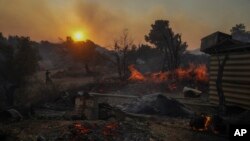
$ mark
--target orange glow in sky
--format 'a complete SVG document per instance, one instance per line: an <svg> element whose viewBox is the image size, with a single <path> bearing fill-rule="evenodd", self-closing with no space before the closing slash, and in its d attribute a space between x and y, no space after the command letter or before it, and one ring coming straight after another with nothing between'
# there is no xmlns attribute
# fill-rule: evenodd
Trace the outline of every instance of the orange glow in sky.
<svg viewBox="0 0 250 141"><path fill-rule="evenodd" d="M128 29L130 34L133 39L135 44L141 44L146 42L144 37L151 31L151 25L156 20L170 20L170 26L174 32L182 34L182 40L187 42L189 49L195 49L200 47L200 39L216 31L220 31L230 34L230 29L237 24L242 23L247 27L247 31L249 31L250 23L249 9L250 5L250 0L163 0L128 0L124 1L112 0L109 2L102 0L16 0L0 0L0 30L5 36L12 35L27 36L36 41L47 40L51 42L61 42L57 38L65 39L65 37L70 36L76 41L83 41L87 39L91 40L104 47L112 48L113 41L119 37L124 29Z"/></svg>

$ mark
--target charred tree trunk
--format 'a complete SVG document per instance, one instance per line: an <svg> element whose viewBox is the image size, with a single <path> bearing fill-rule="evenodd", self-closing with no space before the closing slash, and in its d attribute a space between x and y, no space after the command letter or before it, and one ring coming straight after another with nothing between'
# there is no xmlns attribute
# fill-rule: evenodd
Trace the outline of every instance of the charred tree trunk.
<svg viewBox="0 0 250 141"><path fill-rule="evenodd" d="M120 80L122 80L122 73L121 66L121 62L120 58L118 54L115 55L116 59L116 62L117 70L119 77Z"/></svg>
<svg viewBox="0 0 250 141"><path fill-rule="evenodd" d="M122 79L125 80L126 80L126 76L127 72L126 74L127 70L126 62L127 58L126 54L126 50L124 50L123 55L123 64L122 62L123 68L123 74Z"/></svg>
<svg viewBox="0 0 250 141"><path fill-rule="evenodd" d="M6 99L7 97L7 103L9 107L10 105L10 107L14 105L14 95L17 88L18 88L17 85L12 85L8 86L4 86L5 93Z"/></svg>
<svg viewBox="0 0 250 141"><path fill-rule="evenodd" d="M218 73L216 81L216 86L217 92L219 99L219 111L222 115L223 114L226 112L225 102L225 98L223 89L222 84L222 80L224 71L224 67L226 63L226 62L228 59L228 55L225 55L225 56L222 61L222 63L219 57L219 55L217 55L218 65Z"/></svg>

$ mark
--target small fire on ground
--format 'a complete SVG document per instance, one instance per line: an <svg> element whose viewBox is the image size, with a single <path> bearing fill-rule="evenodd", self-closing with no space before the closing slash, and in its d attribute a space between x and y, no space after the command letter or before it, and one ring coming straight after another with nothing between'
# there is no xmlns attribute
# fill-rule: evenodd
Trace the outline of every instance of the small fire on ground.
<svg viewBox="0 0 250 141"><path fill-rule="evenodd" d="M67 134L67 139L65 140L74 141L133 141L137 140L144 141L155 140L159 140L158 138L153 136L150 131L148 125L143 122L127 121L118 121L114 120L116 121L79 121L69 126L70 132L70 134Z"/></svg>
<svg viewBox="0 0 250 141"><path fill-rule="evenodd" d="M190 127L193 129L191 130L203 132L205 131L209 131L215 133L213 134L217 134L225 132L227 127L226 128L226 124L222 121L224 120L218 116L210 116L202 114L201 115L197 115L191 119L190 123Z"/></svg>
<svg viewBox="0 0 250 141"><path fill-rule="evenodd" d="M116 122L111 122L109 123L108 123L103 126L101 131L102 131L101 133L106 136L114 136L116 133L117 128L118 130L118 123ZM83 134L87 134L91 133L93 129L95 129L97 125L95 126L91 126L85 125L82 123L75 123L74 125L75 133L79 135Z"/></svg>

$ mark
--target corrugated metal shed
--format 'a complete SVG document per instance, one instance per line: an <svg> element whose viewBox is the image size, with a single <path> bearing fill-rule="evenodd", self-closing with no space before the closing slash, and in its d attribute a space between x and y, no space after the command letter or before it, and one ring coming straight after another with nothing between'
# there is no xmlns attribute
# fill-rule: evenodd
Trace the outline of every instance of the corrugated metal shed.
<svg viewBox="0 0 250 141"><path fill-rule="evenodd" d="M235 53L229 54L229 57L225 65L224 70L223 79L222 77L223 82L222 83L224 94L226 98L226 104L231 105L237 105L245 108L250 109L250 52L237 52L239 53ZM209 98L211 103L218 104L218 98L216 86L216 81L218 70L218 63L217 56L215 55L211 55L210 62L210 71L209 92ZM220 57L221 61L224 58L225 54L221 54Z"/></svg>
<svg viewBox="0 0 250 141"><path fill-rule="evenodd" d="M250 44L238 43L240 42L236 41L226 39L226 40L220 42L210 47L206 47L205 50L201 50L211 55L210 60L210 69L209 92L209 98L210 102L214 104L218 104L218 98L216 86L216 82L218 71L218 56L222 63L222 61L227 53L228 59L225 64L223 76L222 80L222 84L226 102L227 105L236 105L250 110L250 49ZM211 34L210 37L211 39Z"/></svg>

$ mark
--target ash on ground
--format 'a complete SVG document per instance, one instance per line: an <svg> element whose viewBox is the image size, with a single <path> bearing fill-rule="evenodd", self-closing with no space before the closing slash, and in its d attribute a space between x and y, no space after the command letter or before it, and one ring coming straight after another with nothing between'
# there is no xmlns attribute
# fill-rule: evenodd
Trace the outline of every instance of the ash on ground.
<svg viewBox="0 0 250 141"><path fill-rule="evenodd" d="M119 106L123 111L130 113L140 114L153 115L157 115L175 117L187 117L193 114L193 112L186 107L181 103L174 99L170 97L165 96L162 94L150 94L152 95L147 95L143 96L132 102L131 103Z"/></svg>

